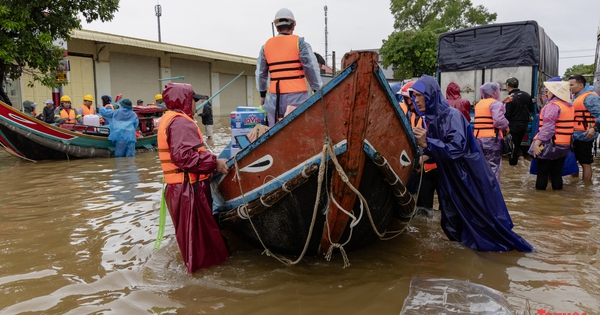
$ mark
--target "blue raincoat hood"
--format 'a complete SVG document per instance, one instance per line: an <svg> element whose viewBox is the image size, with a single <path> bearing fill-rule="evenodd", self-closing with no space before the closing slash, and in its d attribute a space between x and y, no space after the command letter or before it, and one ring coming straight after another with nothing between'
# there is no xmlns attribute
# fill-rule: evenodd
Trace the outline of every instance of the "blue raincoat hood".
<svg viewBox="0 0 600 315"><path fill-rule="evenodd" d="M445 99L437 82L433 77L427 75L423 75L418 81L413 84L412 89L415 90L424 95L426 105L426 109L425 113L421 113L418 108L418 106L415 106L415 109L420 116L424 116L431 120L440 113L445 110L450 106L446 99ZM411 91L411 97L414 104L416 104L415 99Z"/></svg>

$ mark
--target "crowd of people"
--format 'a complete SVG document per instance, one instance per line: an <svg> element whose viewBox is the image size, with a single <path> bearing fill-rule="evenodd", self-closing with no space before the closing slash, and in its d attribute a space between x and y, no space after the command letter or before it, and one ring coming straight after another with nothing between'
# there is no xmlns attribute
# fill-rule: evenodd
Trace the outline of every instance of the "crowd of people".
<svg viewBox="0 0 600 315"><path fill-rule="evenodd" d="M135 144L141 133L139 129L140 124L138 115L134 112L132 102L128 99L121 99L117 102L113 102L112 97L108 95L102 95L101 98L102 105L98 108L93 104L94 100L93 96L89 94L83 97L83 104L76 108L72 107L72 101L70 95L62 95L57 106L52 99L46 100L42 112L38 115L35 110L37 104L30 101L23 102L23 108L25 113L47 123L55 125L62 128L72 129L74 125L88 125L96 127L105 127L110 129L108 137L113 143L115 148L114 153L114 157L130 157L135 155ZM155 103L144 105L166 110L163 100L162 94L155 95ZM143 101L141 99L137 101L137 106L144 106Z"/></svg>
<svg viewBox="0 0 600 315"><path fill-rule="evenodd" d="M480 88L481 99L474 107L473 126L469 120L470 103L460 97L460 88L453 82L449 84L444 98L435 79L425 75L417 81L407 83L396 93L402 97L400 105L409 120L418 144L423 149L419 164L424 174L410 178L408 185L413 195L418 193L417 206L433 208L433 193L437 191L440 210L442 211L442 227L449 239L459 241L476 250L507 250L534 251L533 247L512 231L512 224L499 187L502 158L502 148L506 136L512 144L508 152L510 166L516 166L524 157L520 147L529 123L533 120L534 105L531 95L519 89L519 80L511 77L505 81L509 96L500 100L501 85L495 82L486 82ZM570 153L574 156L572 163L579 163L583 171L583 182L591 182L592 150L600 122L600 97L581 75L572 75L567 82L556 76L544 83L545 104L540 104L539 125L535 126L536 134L527 152L532 158L532 171L537 175L535 189L546 190L549 182L555 191L563 188L562 176L569 174L579 176L578 166L565 174L565 159ZM427 175L433 168L436 176ZM428 163L435 163L435 167L427 167ZM417 187L420 180L420 191Z"/></svg>
<svg viewBox="0 0 600 315"><path fill-rule="evenodd" d="M519 89L519 79L510 77L505 82L509 96L501 100L501 85L496 82L487 82L478 88L482 98L474 106L474 115L469 101L461 97L459 84L449 83L444 96L435 78L424 75L416 81L392 87L420 148L418 172L409 179L408 190L417 195L417 206L434 208L434 196L437 192L443 230L449 239L479 251L535 251L532 245L512 231L513 224L500 189L503 145L509 142L509 166L515 166L525 158L520 146L535 111L531 95ZM177 241L188 273L223 262L230 256L212 213L212 198L208 180L214 172L226 174L229 170L225 159L219 159L207 149L205 138L210 140L213 134L212 107L206 95L195 94L190 84L168 83L163 93L155 95L154 107L168 110L161 119L157 132L158 152L166 184L164 197L174 224ZM556 77L544 83L547 102L541 108L537 133L527 151L537 163L535 189L544 191L550 181L552 189L562 189L562 172L566 156L571 152L583 168L583 181L591 181L592 145L597 136L600 113L600 98L580 75L573 75L567 83ZM325 62L303 38L293 34L297 22L292 12L284 8L276 13L273 23L279 33L261 46L256 67L256 86L260 94L262 107L268 114L268 125L273 126L292 108L302 103L323 86L319 71ZM130 100L124 99L114 103L109 95L101 96L102 106L96 111L91 94L83 97L83 104L74 110L69 96L63 95L58 106L48 99L38 118L48 123L61 124L81 124L85 116L99 114L111 130L109 138L115 145L115 156L133 156L135 152L135 131L139 123ZM194 120L198 100L205 103L200 116L205 127L205 136ZM35 103L29 102L26 110L35 117ZM143 100L139 99L136 106L143 106Z"/></svg>

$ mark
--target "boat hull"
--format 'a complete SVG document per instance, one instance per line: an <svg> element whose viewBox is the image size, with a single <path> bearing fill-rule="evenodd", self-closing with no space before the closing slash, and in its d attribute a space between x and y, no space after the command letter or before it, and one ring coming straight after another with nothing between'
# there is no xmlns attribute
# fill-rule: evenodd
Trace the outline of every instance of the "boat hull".
<svg viewBox="0 0 600 315"><path fill-rule="evenodd" d="M243 149L229 163L231 170L227 175L213 178L214 210L221 225L234 231L255 246L265 247L272 251L297 255L302 253L308 240L307 254L326 254L332 246L349 250L366 246L382 235L392 216L407 220L414 209L414 202L405 187L415 164L415 158L418 153L415 140L407 121L377 64L378 54L371 52L351 52L344 57L344 71L263 135Z"/></svg>
<svg viewBox="0 0 600 315"><path fill-rule="evenodd" d="M76 126L81 132L68 130L51 125L23 113L0 101L0 142L4 148L18 156L33 160L61 160L75 158L113 157L114 145L106 136L97 136L103 132L108 133L107 128L88 126ZM138 138L136 145L136 152L139 153L155 151L157 143L156 135Z"/></svg>

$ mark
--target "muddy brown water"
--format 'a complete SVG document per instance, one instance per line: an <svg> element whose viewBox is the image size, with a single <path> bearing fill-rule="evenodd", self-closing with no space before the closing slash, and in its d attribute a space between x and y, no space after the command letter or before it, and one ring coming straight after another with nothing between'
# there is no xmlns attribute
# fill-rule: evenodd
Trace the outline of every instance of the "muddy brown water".
<svg viewBox="0 0 600 315"><path fill-rule="evenodd" d="M600 314L600 279L598 247L600 243L600 166L594 162L594 184L584 184L577 178L566 177L563 191L534 191L535 176L528 174L528 162L513 168L504 160L501 187L517 232L536 247L537 253L488 253L476 252L446 238L439 225L439 212L414 217L406 233L388 241L379 241L364 249L348 253L351 265L346 269L338 251L330 262L309 256L296 266L287 267L228 233L234 254L223 264L188 275L180 257L169 217L162 248L152 250L157 230L162 174L156 154L143 154L132 158L29 162L14 158L0 149L0 314L375 314L399 314L409 291L411 277L447 278L473 282L501 291L517 314L537 314L540 309L553 312ZM229 140L228 117L216 118L214 146L219 151Z"/></svg>

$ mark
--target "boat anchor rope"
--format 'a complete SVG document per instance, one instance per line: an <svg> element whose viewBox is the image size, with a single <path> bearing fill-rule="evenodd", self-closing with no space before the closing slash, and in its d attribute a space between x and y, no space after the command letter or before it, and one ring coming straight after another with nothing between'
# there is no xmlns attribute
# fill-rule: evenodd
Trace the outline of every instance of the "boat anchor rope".
<svg viewBox="0 0 600 315"><path fill-rule="evenodd" d="M242 198L244 207L238 207L238 211L244 212L243 215L247 217L254 231L254 232L264 249L263 254L269 257L273 257L287 266L298 264L303 258L307 251L314 228L320 200L322 185L326 167L326 162L327 147L331 148L331 145L326 141L321 154L321 163L319 166L317 196L314 206L313 214L306 241L302 252L298 258L294 262L284 256L278 255L270 251L265 245L252 221L251 216L248 210L248 204L245 197L241 183L241 178L239 174L239 168L237 162L237 155L234 157L235 173ZM308 168L315 168L316 164L312 164L304 169L300 174L300 177L305 181L311 176L304 172ZM289 193L282 189L286 194ZM261 203L263 203L261 195ZM284 196L282 195L279 199ZM297 185L300 186L301 183Z"/></svg>

